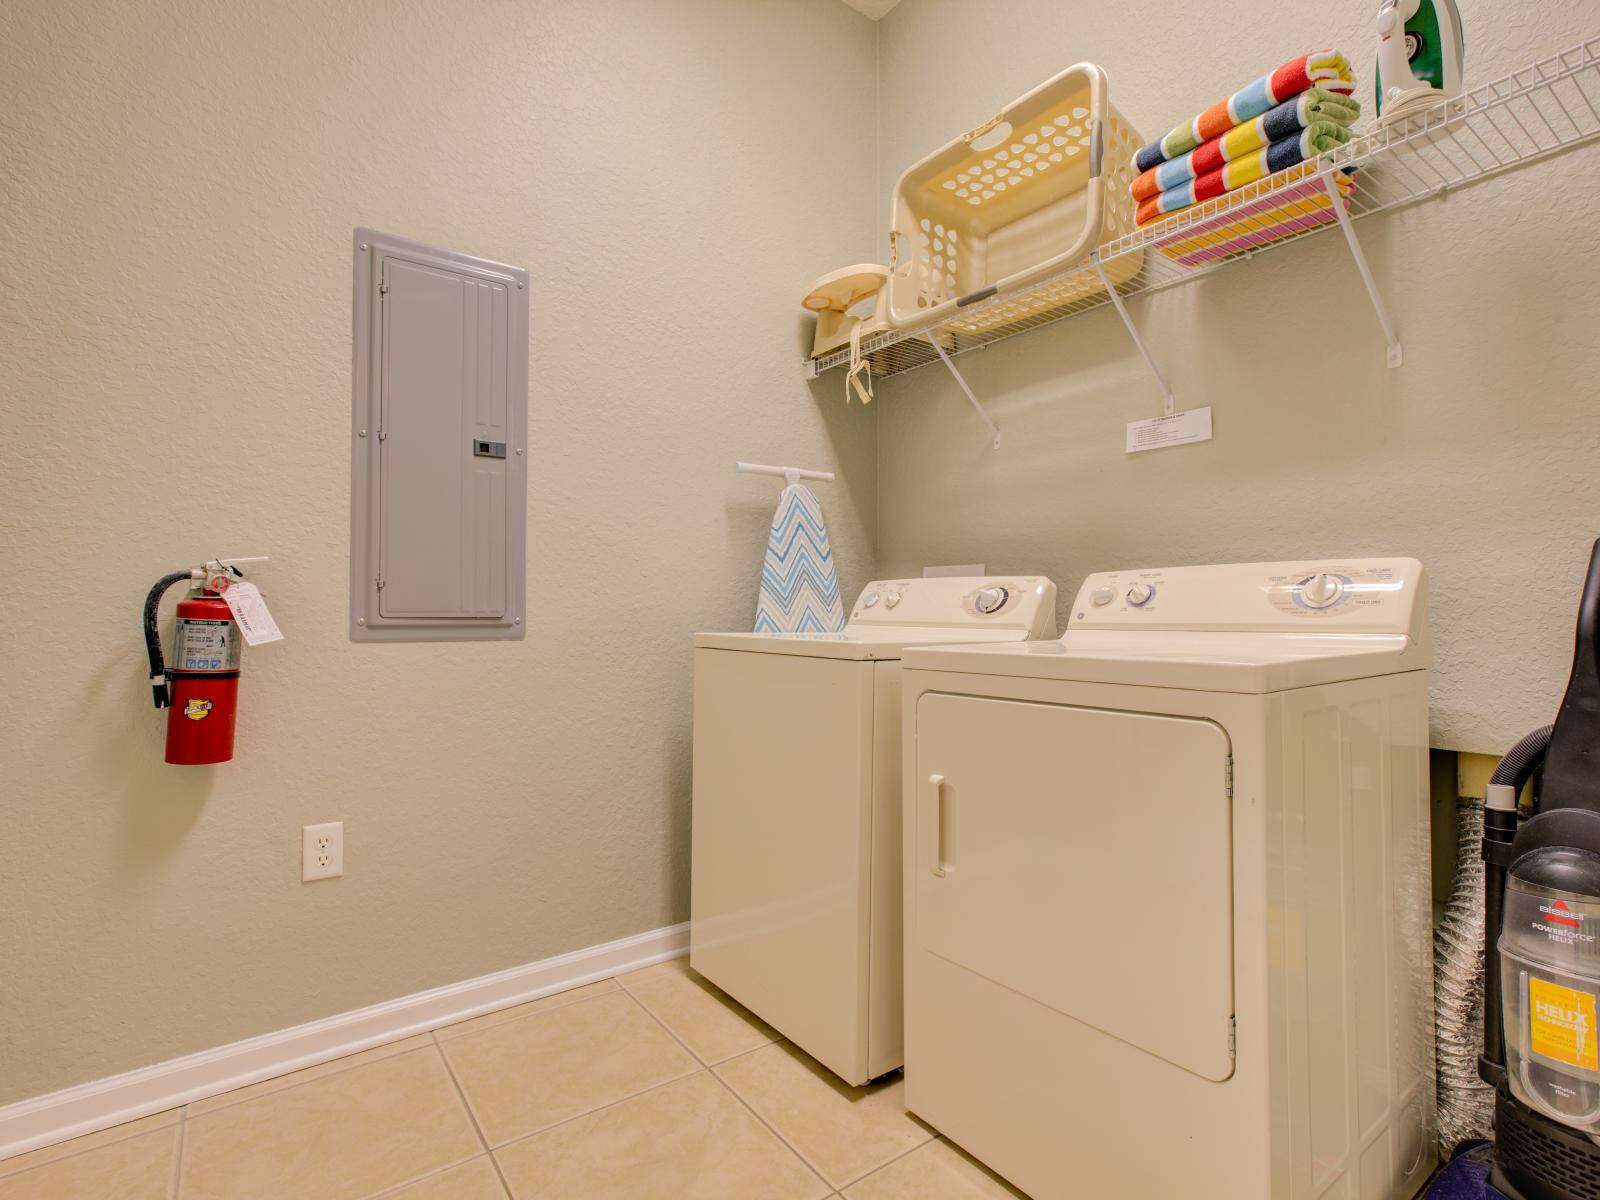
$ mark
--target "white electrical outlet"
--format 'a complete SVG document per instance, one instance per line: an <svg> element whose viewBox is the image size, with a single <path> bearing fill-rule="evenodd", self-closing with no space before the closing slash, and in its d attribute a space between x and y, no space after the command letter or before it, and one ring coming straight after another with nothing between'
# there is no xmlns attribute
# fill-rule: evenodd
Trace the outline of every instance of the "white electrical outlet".
<svg viewBox="0 0 1600 1200"><path fill-rule="evenodd" d="M302 881L306 882L342 876L344 852L343 827L342 821L303 826Z"/></svg>

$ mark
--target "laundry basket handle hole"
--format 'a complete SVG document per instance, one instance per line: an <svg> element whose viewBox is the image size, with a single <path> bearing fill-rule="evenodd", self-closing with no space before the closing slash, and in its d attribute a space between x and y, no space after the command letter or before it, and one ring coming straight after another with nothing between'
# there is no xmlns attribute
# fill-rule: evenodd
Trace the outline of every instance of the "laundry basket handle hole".
<svg viewBox="0 0 1600 1200"><path fill-rule="evenodd" d="M1013 128L1011 123L998 116L992 120L968 134L966 140L973 149L981 152L993 149L1005 143L1012 136Z"/></svg>

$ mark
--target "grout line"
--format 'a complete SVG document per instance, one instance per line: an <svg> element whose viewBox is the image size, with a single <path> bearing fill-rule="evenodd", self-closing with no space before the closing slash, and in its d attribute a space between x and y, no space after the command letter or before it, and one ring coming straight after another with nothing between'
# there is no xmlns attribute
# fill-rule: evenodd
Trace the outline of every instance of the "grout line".
<svg viewBox="0 0 1600 1200"><path fill-rule="evenodd" d="M615 981L620 989L631 998L703 1066L711 1068L783 1041L783 1036L773 1029L774 1036L762 1044L713 1060L708 1058L697 1051L669 1025L665 1019L657 1014L646 1001L631 991L620 976ZM741 1005L740 1010L747 1013L756 1020L761 1020ZM718 995L727 996L718 989ZM763 1022L765 1028L772 1029Z"/></svg>
<svg viewBox="0 0 1600 1200"><path fill-rule="evenodd" d="M442 1049L443 1043L454 1038L439 1039L438 1029L447 1029L467 1022L452 1022L418 1033L409 1034L361 1051L280 1075L274 1076L196 1101L181 1107L186 1114L194 1103L208 1103L223 1099L234 1094L278 1080L289 1078L305 1071L317 1071L324 1067L333 1067L313 1078L304 1080L253 1096L230 1100L224 1103L214 1104L204 1112L193 1114L198 1118L264 1097L285 1093L359 1067L383 1061L428 1048L426 1044L420 1044L408 1050L376 1055L359 1062L349 1062L350 1059L372 1055L376 1052L416 1038L426 1038L433 1045ZM510 1025L523 1020L555 1012L573 1005L599 999L613 993L609 991L603 991L595 994L511 1018L488 1028L498 1028L502 1025ZM514 1005L506 1009L493 1010L495 1012L506 1012L522 1006ZM476 1020L494 1013L486 1013L466 1020ZM577 987L587 987L602 980L594 980L587 984L582 984ZM535 1005L539 1000L525 1002ZM551 996L566 994L558 991ZM473 1036L468 1034L459 1036Z"/></svg>
<svg viewBox="0 0 1600 1200"><path fill-rule="evenodd" d="M903 1159L923 1149L932 1142L938 1140L938 1134L915 1145L840 1185L839 1190L842 1195L845 1188L852 1187L873 1175L884 1170Z"/></svg>
<svg viewBox="0 0 1600 1200"><path fill-rule="evenodd" d="M714 1069L712 1064L704 1064L704 1069L766 1128L830 1189L835 1187L832 1181L792 1142L780 1130L741 1095ZM675 1039L698 1062L704 1062L699 1055L660 1018L638 999L619 979L618 983L621 990L669 1035ZM784 1038L774 1041L719 1061L724 1064L775 1045L784 1044ZM849 1181L853 1185L860 1178Z"/></svg>
<svg viewBox="0 0 1600 1200"><path fill-rule="evenodd" d="M486 1147L492 1155L494 1151L560 1127L580 1119L690 1077L703 1071L707 1070L692 1053L688 1052L694 1065L693 1069L590 1108L528 1131L516 1135L496 1145L490 1145L484 1137ZM594 999L613 996L624 998L631 1001L654 1020L653 1015L648 1013L629 993L619 987L616 991L603 993ZM436 1041L453 1079L455 1074L450 1066L444 1043ZM478 1115L473 1111L464 1091L457 1084L476 1124Z"/></svg>
<svg viewBox="0 0 1600 1200"><path fill-rule="evenodd" d="M363 1200L386 1200L401 1193L417 1184L434 1179L478 1160L490 1156L483 1154L473 1154L466 1158L444 1164L412 1179L385 1188L379 1192L363 1198Z"/></svg>
<svg viewBox="0 0 1600 1200"><path fill-rule="evenodd" d="M517 1136L497 1146L491 1151L491 1155L495 1152L529 1140L574 1122L594 1115L661 1089L694 1077L702 1073L711 1074L706 1068L701 1067L687 1074L677 1076L583 1112Z"/></svg>
<svg viewBox="0 0 1600 1200"><path fill-rule="evenodd" d="M830 1190L835 1185L771 1123L735 1090L708 1064L704 1064L698 1055L661 1019L628 990L618 979L619 987L645 1014L681 1045L698 1062L702 1063L702 1068L760 1123L786 1147ZM748 1054L782 1042L773 1042L743 1053ZM744 1055L740 1054L721 1061L727 1062ZM824 1193L824 1200L828 1200L829 1193Z"/></svg>
<svg viewBox="0 0 1600 1200"><path fill-rule="evenodd" d="M321 1063L264 1079L211 1096L203 1097L183 1106L186 1115L194 1104L210 1104L206 1111L192 1114L196 1119L259 1099L286 1093L360 1067L413 1053L427 1047L419 1045L407 1050L377 1055L356 1063L348 1060L370 1055L427 1034L409 1034L403 1037ZM321 1071L315 1078L309 1078L255 1095L226 1099L239 1093L310 1071ZM334 1068L323 1071L324 1066Z"/></svg>
<svg viewBox="0 0 1600 1200"><path fill-rule="evenodd" d="M837 1186L840 1195L846 1187L851 1187L902 1158L924 1147L931 1141L938 1140L940 1135L922 1122L918 1121L918 1128L928 1130L928 1136L909 1148L855 1176L846 1180L839 1185L835 1185L823 1174L824 1180L829 1186ZM712 1073L748 1108L798 1155L818 1174L822 1175L820 1168L811 1163L804 1153L787 1138L775 1125L770 1122L726 1080L721 1077L719 1072L713 1069ZM721 1065L732 1062L737 1058L745 1057L768 1047L760 1047L723 1061ZM777 1044L793 1044L782 1038Z"/></svg>
<svg viewBox="0 0 1600 1200"><path fill-rule="evenodd" d="M796 1147L777 1127L758 1111L724 1079L714 1071L710 1071L711 1076L741 1105L786 1148L829 1189L834 1189L834 1183ZM825 1200L836 1193L830 1192L825 1194Z"/></svg>
<svg viewBox="0 0 1600 1200"><path fill-rule="evenodd" d="M619 976L616 981L620 990L675 1041L703 1068L709 1069L712 1065L680 1036L642 1000L625 985Z"/></svg>
<svg viewBox="0 0 1600 1200"><path fill-rule="evenodd" d="M529 1005L541 1004L544 1000L567 994L572 991L590 987L609 980L593 980L585 984L517 1005L495 1010L461 1021L445 1023L429 1030L428 1034L441 1044L459 1037L470 1037L478 1033L511 1025L521 1021L548 1014L573 1005L603 998L621 988L600 991L588 996L577 997L564 1004L551 1005L510 1017L478 1030L452 1035L442 1039L437 1038L440 1030L447 1030L488 1017L510 1012ZM610 982L617 983L616 977L608 977Z"/></svg>
<svg viewBox="0 0 1600 1200"><path fill-rule="evenodd" d="M498 1161L493 1154L478 1118L446 1054L436 1032L430 1032L428 1036L445 1069L468 1116L474 1131L496 1175L507 1198L512 1197L512 1190Z"/></svg>
<svg viewBox="0 0 1600 1200"><path fill-rule="evenodd" d="M110 1130L105 1130L83 1134L77 1137L0 1160L0 1183L60 1162L79 1157L87 1153L167 1130L170 1126L164 1125L137 1132L132 1132L58 1155L45 1161L26 1167L8 1169L6 1165L41 1151L71 1145L75 1142L94 1137ZM181 1106L163 1112L178 1112L178 1119L171 1124L176 1125L182 1122L185 1106ZM121 1124L128 1125L147 1120L164 1113L154 1113Z"/></svg>
<svg viewBox="0 0 1600 1200"><path fill-rule="evenodd" d="M169 1189L171 1200L179 1200L182 1187L182 1173L186 1139L187 1111L189 1106L185 1105L179 1110L179 1118L176 1129L173 1171Z"/></svg>

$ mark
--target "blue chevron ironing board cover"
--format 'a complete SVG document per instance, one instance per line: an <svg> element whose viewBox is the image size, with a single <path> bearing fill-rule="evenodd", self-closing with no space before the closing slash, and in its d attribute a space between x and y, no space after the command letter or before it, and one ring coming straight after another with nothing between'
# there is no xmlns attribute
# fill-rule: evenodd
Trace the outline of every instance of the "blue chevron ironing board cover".
<svg viewBox="0 0 1600 1200"><path fill-rule="evenodd" d="M818 499L805 485L791 484L782 491L771 527L757 605L754 631L760 633L833 633L845 628L845 619L828 535Z"/></svg>

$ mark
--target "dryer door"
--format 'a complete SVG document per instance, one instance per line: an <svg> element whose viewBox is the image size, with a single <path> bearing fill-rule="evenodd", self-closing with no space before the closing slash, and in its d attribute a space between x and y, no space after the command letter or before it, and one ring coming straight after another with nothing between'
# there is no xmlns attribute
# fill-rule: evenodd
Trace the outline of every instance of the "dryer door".
<svg viewBox="0 0 1600 1200"><path fill-rule="evenodd" d="M1192 718L928 693L917 708L915 911L912 935L924 949L1206 1079L1221 1081L1232 1075L1233 976L1231 810L1227 781L1229 739L1219 724Z"/></svg>

